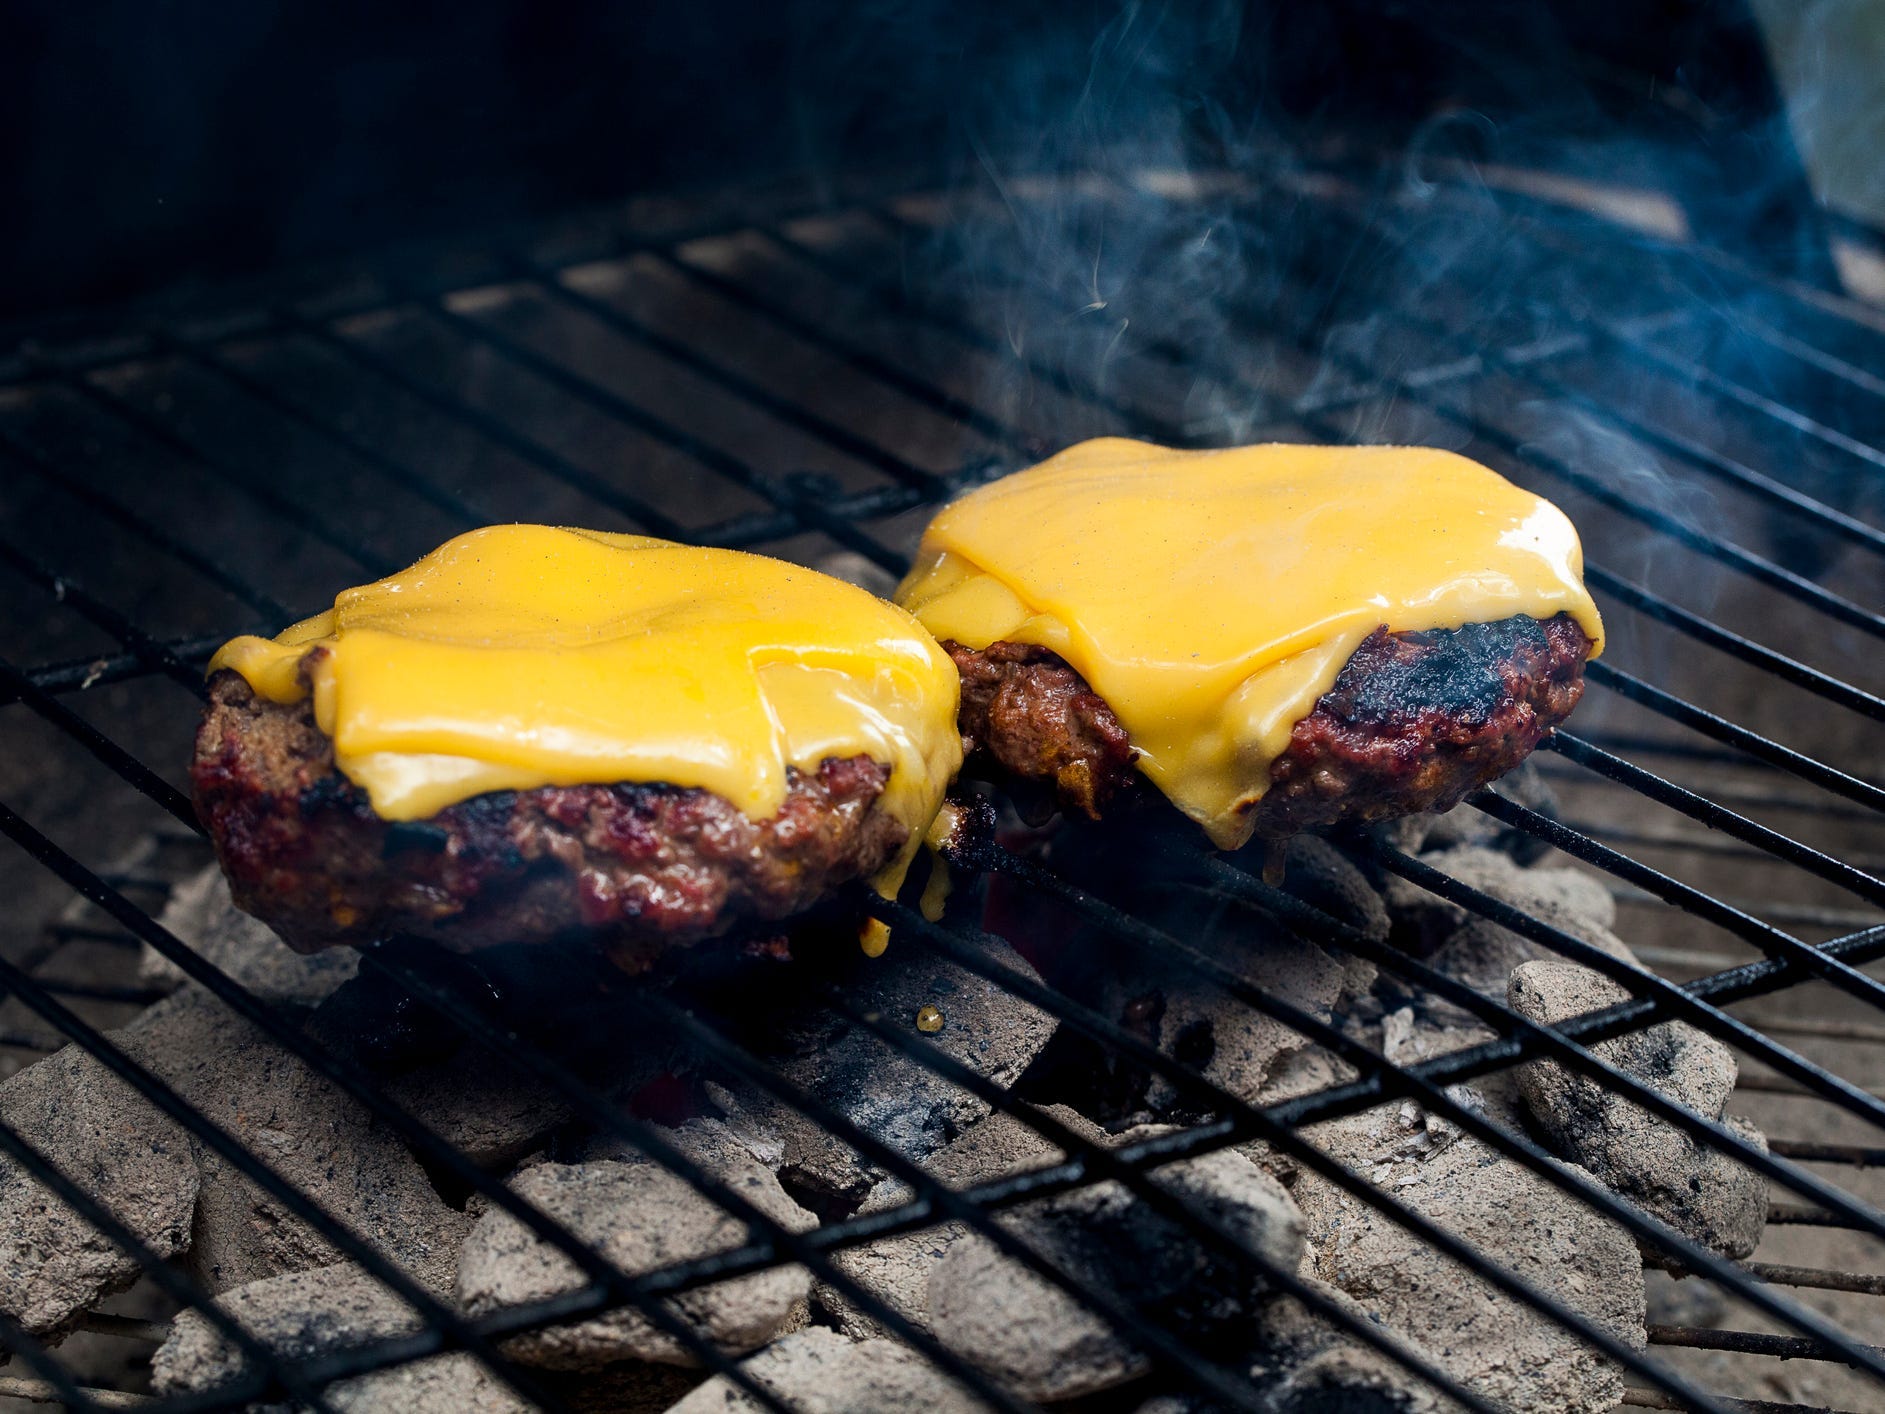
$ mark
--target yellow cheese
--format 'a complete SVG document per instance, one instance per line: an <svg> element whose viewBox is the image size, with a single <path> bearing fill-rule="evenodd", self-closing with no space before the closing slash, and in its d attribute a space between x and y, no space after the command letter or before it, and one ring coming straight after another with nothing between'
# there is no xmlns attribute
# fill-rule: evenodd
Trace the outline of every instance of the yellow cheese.
<svg viewBox="0 0 1885 1414"><path fill-rule="evenodd" d="M1000 640L1044 646L1068 661L1110 705L1139 752L1137 767L1223 849L1249 839L1251 806L1268 789L1270 766L1362 640L1381 625L1395 632L1443 629L1525 615L1542 620L1568 612L1601 650L1602 622L1582 582L1582 553L1574 527L1556 507L1462 456L1426 448L1266 445L1219 451L1176 451L1120 438L1088 441L964 497L938 514L897 597L934 635L978 649Z"/></svg>
<svg viewBox="0 0 1885 1414"><path fill-rule="evenodd" d="M467 532L385 581L342 591L333 608L270 639L241 636L219 650L209 668L236 670L260 695L284 704L312 695L316 724L333 742L336 765L389 821L416 820L489 790L658 781L716 792L755 820L775 815L786 798L788 766L811 772L826 758L865 755L891 767L882 807L910 829L909 844L878 882L889 891L900 881L960 762L957 676L946 655L905 612L843 582L782 561L636 536L511 524Z"/></svg>

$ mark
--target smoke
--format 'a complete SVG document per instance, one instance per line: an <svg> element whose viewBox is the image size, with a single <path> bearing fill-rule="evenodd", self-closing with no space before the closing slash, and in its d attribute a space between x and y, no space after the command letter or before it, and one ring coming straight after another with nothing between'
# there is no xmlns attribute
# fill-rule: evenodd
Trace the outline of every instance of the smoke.
<svg viewBox="0 0 1885 1414"><path fill-rule="evenodd" d="M1457 448L1512 470L1595 525L1608 563L1708 611L1720 568L1587 501L1528 462L1582 470L1640 509L1721 536L1811 575L1827 570L1824 548L1769 506L1706 478L1635 428L1665 428L1844 505L1867 484L1835 442L1761 412L1753 398L1809 407L1827 383L1762 329L1785 324L1793 303L1769 279L1691 255L1697 243L1797 281L1827 278L1829 249L1788 135L1788 112L1811 128L1851 117L1814 82L1813 44L1787 50L1789 110L1745 68L1763 54L1746 16L1706 16L1654 35L1540 4L1497 17L1446 10L1394 16L1360 5L1278 8L1133 0L1122 5L1055 4L997 21L978 9L945 18L926 6L878 6L823 54L829 64L868 69L893 51L923 54L921 82L951 90L929 192L900 206L907 286L950 307L1008 354L976 394L980 406L1039 432L1045 448L1108 432L1206 446L1272 438L1415 441ZM807 158L845 170L828 145ZM1584 405L1556 395L1558 385L1588 393Z"/></svg>
<svg viewBox="0 0 1885 1414"><path fill-rule="evenodd" d="M1247 430L1258 423L1263 368L1243 387L1176 368L1158 347L1227 349L1233 343L1227 307L1251 293L1262 262L1251 244L1258 228L1238 215L1251 190L1237 169L1255 167L1225 96L1248 66L1242 5L1127 3L1103 15L1061 6L1059 19L1006 36L959 70L960 96L951 121L960 163L943 184L955 192L944 220L914 228L908 258L912 281L946 295L1014 355L1011 374L982 394L990 406L1028 414L1049 440L1064 441L1104 431L1148 430L1095 404L1155 405L1170 440L1221 440L1225 428ZM1045 397L1048 385L1072 396Z"/></svg>

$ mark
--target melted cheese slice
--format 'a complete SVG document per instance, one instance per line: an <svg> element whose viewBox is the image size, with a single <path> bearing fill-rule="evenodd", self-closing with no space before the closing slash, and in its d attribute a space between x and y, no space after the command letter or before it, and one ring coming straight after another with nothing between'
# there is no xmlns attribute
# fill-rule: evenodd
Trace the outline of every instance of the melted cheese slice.
<svg viewBox="0 0 1885 1414"><path fill-rule="evenodd" d="M866 755L891 767L881 805L911 831L906 849L878 880L887 891L899 883L960 762L957 676L949 659L907 613L849 584L785 562L733 551L688 547L647 537L511 524L470 531L386 580L341 592L331 610L294 626L275 639L237 637L214 655L209 670L234 669L263 697L284 704L312 695L316 724L333 742L336 764L388 821L416 820L486 791L623 782L662 782L714 791L756 820L775 815L786 798L788 766L812 773L825 758Z"/></svg>
<svg viewBox="0 0 1885 1414"><path fill-rule="evenodd" d="M1069 662L1110 705L1138 749L1138 768L1223 849L1249 840L1252 810L1291 734L1370 632L1436 630L1524 615L1542 620L1568 612L1601 650L1602 622L1582 582L1582 552L1574 527L1556 507L1458 454L1426 448L1266 445L1219 451L1176 451L1120 438L1078 444L1040 465L981 488L946 508L932 522L898 598L935 635L979 650L1000 639L1046 647Z"/></svg>

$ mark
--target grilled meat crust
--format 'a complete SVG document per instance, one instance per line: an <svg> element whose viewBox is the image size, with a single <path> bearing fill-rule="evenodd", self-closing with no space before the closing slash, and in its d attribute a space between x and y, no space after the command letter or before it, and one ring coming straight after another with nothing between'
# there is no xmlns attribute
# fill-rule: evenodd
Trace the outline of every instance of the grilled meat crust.
<svg viewBox="0 0 1885 1414"><path fill-rule="evenodd" d="M644 971L666 950L720 934L742 919L772 920L805 910L842 883L876 872L904 845L908 829L877 807L890 769L866 757L826 760L815 774L792 771L784 807L770 819L754 820L711 791L654 784L554 787L480 795L417 823L388 822L373 814L365 794L340 774L307 701L285 706L257 696L240 675L222 671L210 682L211 700L198 732L192 770L193 798L239 904L301 951L407 933L461 950L589 933L627 970Z"/></svg>
<svg viewBox="0 0 1885 1414"><path fill-rule="evenodd" d="M1097 820L1113 797L1136 786L1135 754L1127 734L1108 705L1069 664L1045 648L1002 641L977 652L947 639L942 644L958 668L961 681L960 725L965 757L977 751L1018 780L1048 784L1062 805Z"/></svg>
<svg viewBox="0 0 1885 1414"><path fill-rule="evenodd" d="M1333 686L1293 729L1289 746L1271 766L1271 786L1255 807L1257 835L1274 838L1341 823L1375 821L1450 806L1517 765L1568 715L1582 695L1584 666L1592 644L1572 618L1562 614L1542 622L1523 616L1451 630L1395 634L1379 628L1354 652ZM1127 733L1109 707L1071 666L1047 649L1001 641L978 651L945 640L964 682L960 723L965 749L1017 779L1050 786L1064 808L1095 818L1147 795Z"/></svg>

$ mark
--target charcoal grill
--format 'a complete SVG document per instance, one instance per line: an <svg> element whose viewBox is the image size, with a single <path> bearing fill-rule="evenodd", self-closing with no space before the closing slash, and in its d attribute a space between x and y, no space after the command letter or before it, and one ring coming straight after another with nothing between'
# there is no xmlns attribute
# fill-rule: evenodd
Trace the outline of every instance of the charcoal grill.
<svg viewBox="0 0 1885 1414"><path fill-rule="evenodd" d="M1863 1410L1885 1399L1885 1217L1877 1207L1885 1058L1885 895L1878 664L1885 316L1698 248L1655 197L1438 164L1415 171L1347 160L1185 173L1123 160L1088 179L1016 180L998 193L855 191L838 204L756 199L734 213L633 205L490 246L430 250L370 274L308 275L176 320L42 328L0 360L0 548L7 608L5 882L21 932L0 949L0 1069L74 1043L96 1057L420 1312L419 1333L294 1362L249 1343L250 1379L148 1408L219 1409L282 1396L316 1404L329 1381L462 1347L546 1409L568 1403L498 1349L507 1335L634 1306L766 1408L789 1408L676 1318L665 1296L792 1261L843 1287L831 1253L953 1218L1068 1288L1152 1356L1157 1385L1240 1408L1263 1407L1240 1373L1192 1347L1186 1330L1067 1278L993 1219L1014 1203L1114 1178L1209 1244L1227 1237L1145 1176L1170 1160L1262 1138L1601 1348L1628 1371L1625 1404L1651 1408ZM896 941L984 976L1189 1096L1201 1120L1114 1151L1090 1143L964 1069L905 1024L852 1009L849 1023L1042 1130L1065 1161L955 1193L757 1060L713 1011L652 990L639 1005L707 1071L770 1092L913 1186L907 1204L792 1234L404 952L365 961L496 1055L559 1088L573 1111L693 1182L752 1229L737 1250L629 1277L404 1114L369 1070L331 1054L156 922L170 883L207 857L179 780L207 654L234 632L270 632L471 525L517 518L617 527L810 560L841 549L897 575L929 508L976 480L1099 432L1198 446L1266 439L1433 442L1460 448L1564 504L1581 526L1613 640L1576 719L1540 755L1563 804L1555 817L1488 790L1465 806L1604 875L1651 975L1383 844L1350 843L1369 863L1621 981L1633 1000L1549 1031L1265 882L1260 869L1180 847L1217 895L1459 1006L1497 1038L1420 1064L1393 1064L1052 862L987 839L956 861L1221 988L1350 1061L1359 1078L1255 1109L1077 1000L988 958L972 919L933 924L906 905L870 903ZM136 983L136 946L147 944L361 1102L450 1181L510 1211L578 1263L586 1283L567 1295L473 1320L430 1295L127 1056L105 1033L151 999ZM1640 1355L1299 1138L1303 1125L1409 1098L1649 1241L1732 1298L1724 1326L1654 1326ZM1596 1078L1772 1181L1766 1261L1717 1258L1457 1102L1447 1087L1543 1055ZM1743 1061L1740 1101L1772 1136L1765 1155L1592 1056L1590 1045L1673 1017L1722 1038ZM0 1322L0 1399L123 1408L159 1324L97 1313L61 1351ZM44 1159L31 1135L0 1126L0 1151L138 1258L169 1309L206 1299ZM993 1408L1025 1407L866 1293L857 1302ZM1278 1270L1268 1278L1390 1356L1393 1343ZM1416 1371L1469 1408L1486 1404L1425 1364Z"/></svg>

